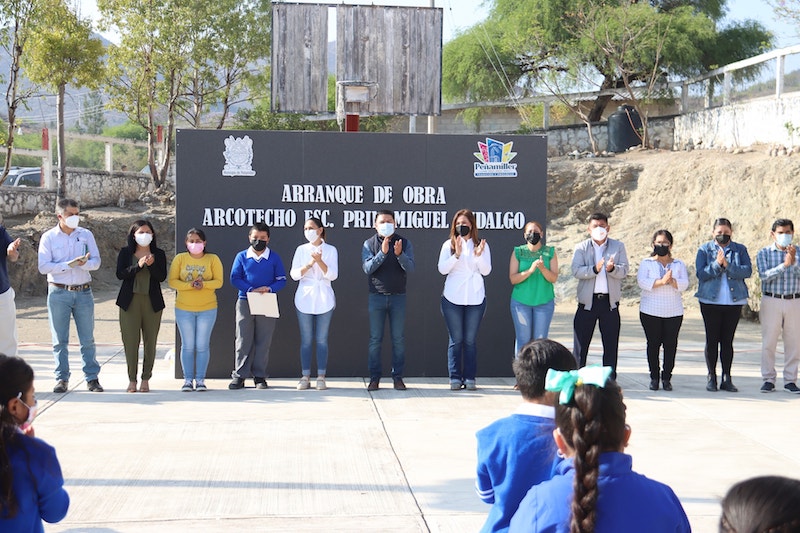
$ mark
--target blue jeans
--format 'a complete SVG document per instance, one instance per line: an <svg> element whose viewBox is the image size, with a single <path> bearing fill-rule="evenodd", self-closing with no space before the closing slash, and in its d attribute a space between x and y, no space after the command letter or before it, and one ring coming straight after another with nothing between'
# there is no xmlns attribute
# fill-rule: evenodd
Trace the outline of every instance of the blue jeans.
<svg viewBox="0 0 800 533"><path fill-rule="evenodd" d="M313 346L316 342L317 370L318 375L326 375L328 355L328 335L333 309L325 313L317 315L303 313L297 310L297 314L301 340L300 347L301 368L303 376L310 376L311 363Z"/></svg>
<svg viewBox="0 0 800 533"><path fill-rule="evenodd" d="M185 381L204 381L210 358L210 338L216 320L217 308L206 311L194 312L175 308L175 318L181 338L181 344L180 359Z"/></svg>
<svg viewBox="0 0 800 533"><path fill-rule="evenodd" d="M369 293L369 302L370 334L368 364L371 379L380 378L382 374L382 369L380 353L386 319L388 315L392 343L392 378L399 378L403 376L405 360L404 332L406 299L406 294L389 295Z"/></svg>
<svg viewBox="0 0 800 533"><path fill-rule="evenodd" d="M93 335L94 319L94 301L91 289L80 291L70 291L50 285L48 289L47 306L53 346L54 358L56 363L55 376L57 380L68 381L70 376L68 353L69 332L70 316L74 318L79 341L81 346L80 350L83 363L83 373L87 381L98 379L100 367L96 359L96 348Z"/></svg>
<svg viewBox="0 0 800 533"><path fill-rule="evenodd" d="M477 369L477 351L476 340L479 327L485 313L486 299L479 305L455 305L442 295L441 300L441 311L446 323L449 335L448 348L448 362L449 380L454 381L475 380Z"/></svg>
<svg viewBox="0 0 800 533"><path fill-rule="evenodd" d="M554 299L548 302L537 306L531 306L518 302L512 298L510 301L510 308L515 331L515 357L524 346L533 339L547 338L549 334L549 329L554 313L555 304Z"/></svg>

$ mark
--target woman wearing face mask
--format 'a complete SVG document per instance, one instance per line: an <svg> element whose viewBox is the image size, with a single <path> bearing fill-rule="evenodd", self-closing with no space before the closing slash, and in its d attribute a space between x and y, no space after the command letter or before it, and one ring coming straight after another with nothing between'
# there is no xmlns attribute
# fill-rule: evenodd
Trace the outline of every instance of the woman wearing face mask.
<svg viewBox="0 0 800 533"><path fill-rule="evenodd" d="M127 392L132 393L137 391L137 378L139 345L142 338L144 345L140 392L149 392L149 384L155 359L157 338L160 327L162 312L165 306L160 284L167 277L167 267L165 251L157 247L154 229L150 222L145 220L137 220L132 225L127 236L126 246L121 249L118 256L116 275L122 283L116 302L120 309L119 316L121 332L128 372L129 382Z"/></svg>
<svg viewBox="0 0 800 533"><path fill-rule="evenodd" d="M69 505L69 497L63 486L63 478L59 462L54 449L43 441L35 438L32 423L36 414L37 404L35 397L33 370L23 359L0 354L0 532L44 532L42 521L54 523L65 518Z"/></svg>
<svg viewBox="0 0 800 533"><path fill-rule="evenodd" d="M483 277L491 273L491 257L489 247L485 240L479 239L475 216L470 210L464 209L457 211L451 223L449 239L443 243L438 262L438 269L441 274L447 275L441 300L441 310L449 333L448 350L448 367L451 390L467 389L476 390L477 353L476 340L479 327L485 311L486 303Z"/></svg>
<svg viewBox="0 0 800 533"><path fill-rule="evenodd" d="M297 247L293 259L290 274L292 279L299 282L294 300L297 313L301 338L300 353L302 376L297 386L298 390L310 389L311 364L313 345L316 344L317 369L316 390L323 390L327 388L325 379L326 375L328 355L328 335L332 314L335 307L335 296L330 283L338 278L338 250L326 242L326 231L320 219L311 217L304 223L304 236L308 242Z"/></svg>
<svg viewBox="0 0 800 533"><path fill-rule="evenodd" d="M192 228L187 232L185 243L188 251L176 255L171 265L169 273L169 285L177 291L175 310L175 317L181 339L180 359L185 381L181 389L185 392L208 390L204 381L210 357L210 336L215 323L217 312L217 300L215 291L223 286L223 267L218 255L206 252L206 237L201 229Z"/></svg>
<svg viewBox="0 0 800 533"><path fill-rule="evenodd" d="M640 304L640 319L647 341L646 350L650 374L650 390L659 390L659 378L665 391L672 391L671 379L677 348L678 335L682 324L683 316L682 292L688 287L688 272L684 263L672 257L673 235L667 230L663 229L655 232L651 242L653 249L651 256L642 260L637 275L638 284L642 290ZM664 353L664 361L663 372L659 368L659 354L662 345Z"/></svg>
<svg viewBox="0 0 800 533"><path fill-rule="evenodd" d="M558 277L558 262L555 247L543 245L544 232L541 224L535 221L526 223L523 234L527 243L514 248L510 258L509 277L512 287L510 307L515 330L515 356L530 340L548 337L550 324L554 313L554 284Z"/></svg>
<svg viewBox="0 0 800 533"><path fill-rule="evenodd" d="M744 280L752 275L752 267L748 251L744 245L731 241L732 225L728 219L718 217L713 226L713 240L700 246L696 259L696 270L699 281L698 291L695 295L699 300L705 327L706 336L705 355L708 371L707 391L718 391L716 370L718 355L722 365L722 379L719 389L731 392L739 391L732 382L731 371L733 356L733 340L741 313L741 308L747 301L749 294Z"/></svg>

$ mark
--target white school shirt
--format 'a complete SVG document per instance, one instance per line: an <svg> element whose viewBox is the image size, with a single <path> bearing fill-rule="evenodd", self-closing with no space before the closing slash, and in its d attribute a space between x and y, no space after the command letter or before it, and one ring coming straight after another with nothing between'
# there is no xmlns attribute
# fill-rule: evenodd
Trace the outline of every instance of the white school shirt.
<svg viewBox="0 0 800 533"><path fill-rule="evenodd" d="M443 243L440 253L438 264L438 269L441 274L446 275L446 279L442 295L450 302L456 305L479 305L485 300L485 290L483 277L491 273L491 257L488 242L484 248L483 253L479 256L474 255L475 245L471 239L466 240L462 239L462 247L460 257L456 258L455 254L451 252L451 243L449 239Z"/></svg>
<svg viewBox="0 0 800 533"><path fill-rule="evenodd" d="M599 294L599 293L608 294L609 290L608 285L607 272L604 264L598 273L596 278L595 278L594 293ZM593 239L591 243L593 247L595 260L595 264L604 258L604 253L609 241L606 239L602 245L598 245Z"/></svg>
<svg viewBox="0 0 800 533"><path fill-rule="evenodd" d="M338 253L336 248L324 242L318 247L310 243L303 244L297 247L292 262L290 273L292 279L299 282L295 295L294 302L297 309L302 313L316 315L323 314L335 308L335 295L330 283L338 278ZM316 263L302 275L301 270L303 266L312 262L311 253L317 249L321 249L323 262L328 266L327 272L323 273L321 268Z"/></svg>

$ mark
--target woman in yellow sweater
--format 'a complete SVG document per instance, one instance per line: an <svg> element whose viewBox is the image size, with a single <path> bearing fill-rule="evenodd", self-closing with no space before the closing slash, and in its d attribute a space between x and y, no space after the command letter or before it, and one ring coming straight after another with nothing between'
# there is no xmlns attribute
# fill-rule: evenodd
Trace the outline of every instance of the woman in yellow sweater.
<svg viewBox="0 0 800 533"><path fill-rule="evenodd" d="M188 251L176 255L171 265L168 282L170 286L177 291L175 311L175 317L181 339L180 359L185 381L181 390L185 392L208 390L204 381L210 357L210 338L217 314L217 300L215 291L223 285L223 267L218 255L205 252L206 236L202 230L193 228L187 232L185 243Z"/></svg>

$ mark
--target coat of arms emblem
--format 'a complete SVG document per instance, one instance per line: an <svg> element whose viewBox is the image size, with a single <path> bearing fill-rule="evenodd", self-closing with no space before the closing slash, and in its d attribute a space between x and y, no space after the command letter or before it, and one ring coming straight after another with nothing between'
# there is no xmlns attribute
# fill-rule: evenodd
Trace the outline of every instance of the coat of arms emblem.
<svg viewBox="0 0 800 533"><path fill-rule="evenodd" d="M224 140L225 148L223 152L225 159L225 164L222 173L223 176L253 176L257 173L252 169L253 149L253 141L246 135L241 138L234 138L232 135Z"/></svg>

